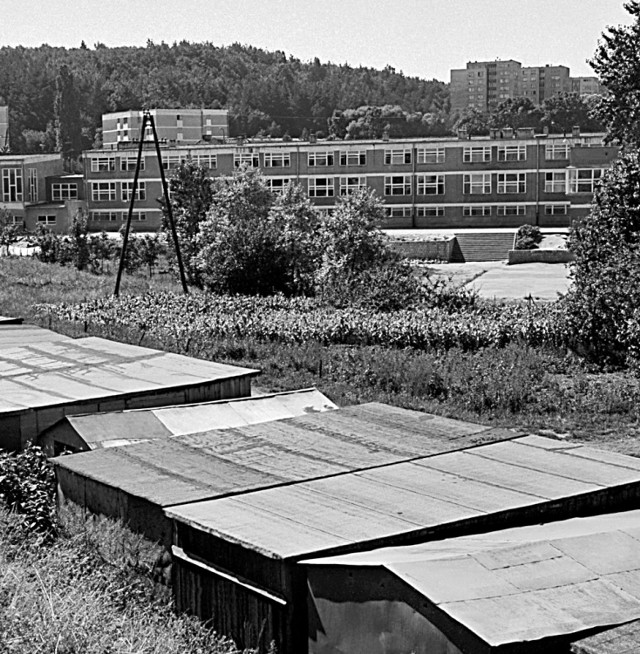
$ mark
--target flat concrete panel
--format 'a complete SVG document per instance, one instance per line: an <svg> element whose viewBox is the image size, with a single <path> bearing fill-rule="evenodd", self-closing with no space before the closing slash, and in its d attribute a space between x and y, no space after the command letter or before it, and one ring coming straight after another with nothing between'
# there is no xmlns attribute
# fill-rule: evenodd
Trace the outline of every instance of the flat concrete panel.
<svg viewBox="0 0 640 654"><path fill-rule="evenodd" d="M94 411L98 404L112 402L121 410L134 395L137 401L151 395L150 403L174 403L184 400L184 388L197 389L204 387L203 395L219 392L219 387L233 378L240 384L231 386L225 392L233 392L235 388L248 393L250 379L257 371L195 360L154 350L114 342L99 338L73 339L42 329L26 325L0 326L0 415L17 411L36 411L35 421L27 421L20 437L23 442L35 440L41 429L49 426L49 419L37 415L40 408L48 412L61 406L65 414ZM6 447L9 440L15 443L15 435L0 434L0 447Z"/></svg>

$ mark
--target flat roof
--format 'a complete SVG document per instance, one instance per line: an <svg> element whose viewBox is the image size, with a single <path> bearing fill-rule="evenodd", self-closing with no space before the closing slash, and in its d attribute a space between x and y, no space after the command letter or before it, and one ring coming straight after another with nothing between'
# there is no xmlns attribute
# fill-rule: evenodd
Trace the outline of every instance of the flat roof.
<svg viewBox="0 0 640 654"><path fill-rule="evenodd" d="M636 510L492 532L406 547L388 548L364 553L318 559L306 562L310 565L381 566L389 570L435 605L456 624L462 625L492 647L554 637L566 637L590 630L623 623L640 618L640 511Z"/></svg>
<svg viewBox="0 0 640 654"><path fill-rule="evenodd" d="M38 407L69 404L90 399L200 385L205 382L258 374L255 370L206 361L94 337L73 339L30 326L0 327L0 413L26 411Z"/></svg>
<svg viewBox="0 0 640 654"><path fill-rule="evenodd" d="M615 489L631 492L640 485L640 459L537 436L526 436L397 463L391 463L375 468L235 496L174 507L166 511L169 518L271 557L297 559L328 551L334 552L379 547L422 538L445 526L472 524L499 514L506 519L550 508L575 511L578 502L589 508L595 494L611 493Z"/></svg>
<svg viewBox="0 0 640 654"><path fill-rule="evenodd" d="M55 436L55 431L67 425L92 449L112 447L158 439L198 433L206 434L210 430L238 427L313 413L338 409L336 405L315 388L301 390L193 404L66 416L48 431Z"/></svg>
<svg viewBox="0 0 640 654"><path fill-rule="evenodd" d="M54 459L56 466L162 506L168 506L245 493L255 490L280 486L311 479L325 478L330 483L335 483L336 475L467 447L480 442L494 441L517 436L515 432L459 421L376 403L372 403L319 413L315 412L296 417L130 445L75 454Z"/></svg>

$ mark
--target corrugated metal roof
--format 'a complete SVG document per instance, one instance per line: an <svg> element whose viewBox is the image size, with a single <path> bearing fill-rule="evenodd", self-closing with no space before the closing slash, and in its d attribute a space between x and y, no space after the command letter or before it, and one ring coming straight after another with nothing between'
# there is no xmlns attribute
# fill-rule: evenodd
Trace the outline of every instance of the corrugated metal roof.
<svg viewBox="0 0 640 654"><path fill-rule="evenodd" d="M167 509L167 515L197 528L272 556L294 558L349 544L380 546L380 540L416 538L434 528L492 514L521 510L552 502L566 502L568 507L578 497L609 489L640 485L640 461L632 457L615 456L577 445L564 446L550 439L523 436L517 439L481 445L461 452L447 453L358 472Z"/></svg>
<svg viewBox="0 0 640 654"><path fill-rule="evenodd" d="M238 427L313 413L337 409L336 405L316 389L302 389L304 390L195 404L68 416L50 430L55 436L55 430L67 424L80 436L91 449L197 433L221 429Z"/></svg>
<svg viewBox="0 0 640 654"><path fill-rule="evenodd" d="M482 442L516 437L515 432L462 422L413 411L374 403L274 421L175 437L164 440L81 453L55 459L55 465L163 506L173 505L349 472L462 448ZM251 419L260 415L256 410ZM294 400L292 395L284 404Z"/></svg>
<svg viewBox="0 0 640 654"><path fill-rule="evenodd" d="M218 380L257 374L255 370L204 361L93 337L80 339L73 339L28 325L0 327L0 413L23 411L45 406L66 404L117 395L191 387Z"/></svg>
<svg viewBox="0 0 640 654"><path fill-rule="evenodd" d="M491 647L552 637L563 637L640 618L640 510L506 530L405 547L396 547L306 561L308 565L382 566L390 570L454 620L479 636Z"/></svg>

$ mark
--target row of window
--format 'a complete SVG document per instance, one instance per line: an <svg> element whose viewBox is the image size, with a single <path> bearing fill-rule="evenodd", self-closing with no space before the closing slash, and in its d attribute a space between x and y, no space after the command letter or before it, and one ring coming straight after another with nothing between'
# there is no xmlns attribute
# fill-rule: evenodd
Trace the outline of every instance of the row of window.
<svg viewBox="0 0 640 654"><path fill-rule="evenodd" d="M307 163L309 167L333 167L337 160L340 166L367 166L367 150L354 150L337 151L329 150L320 150L307 153ZM137 156L125 156L105 155L89 159L91 172L114 172L119 165L119 171L135 171ZM431 164L444 163L446 159L445 147L440 146L428 146L415 148L415 156L417 164ZM486 163L492 161L492 145L484 146L464 146L463 151L463 163ZM384 151L384 165L404 165L413 163L414 149L410 147L388 149ZM497 146L497 162L525 161L527 154L525 144ZM291 167L292 151L263 152L263 167L268 168ZM571 144L562 142L545 144L545 159L550 160L562 160L569 159ZM256 152L236 152L234 156L234 167L245 165L252 167L260 167L260 154ZM168 170L176 168L190 157L185 154L162 154L163 169ZM210 169L217 169L217 153L196 154L190 158L197 164ZM141 158L141 170L144 170L145 158Z"/></svg>
<svg viewBox="0 0 640 654"><path fill-rule="evenodd" d="M473 204L473 205L462 205L462 213L464 217L479 216L488 216L492 215L494 211L497 216L523 216L527 214L527 205L485 205ZM441 205L442 206L408 207L385 207L385 213L388 218L403 218L411 217L414 212L417 217L443 217L454 208ZM568 215L569 205L558 203L556 204L542 204L544 215Z"/></svg>
<svg viewBox="0 0 640 654"><path fill-rule="evenodd" d="M2 181L1 196L3 202L24 202L24 196L23 174L21 168L2 168ZM38 199L38 184L37 169L30 167L27 171L27 197L29 202L36 202Z"/></svg>
<svg viewBox="0 0 640 654"><path fill-rule="evenodd" d="M128 212L124 211L103 210L89 211L89 220L93 222L122 222L127 220ZM147 213L143 211L134 211L132 214L132 221L143 222L147 220Z"/></svg>
<svg viewBox="0 0 640 654"><path fill-rule="evenodd" d="M603 169L579 169L569 171L568 184L566 171L550 172L545 173L544 191L550 193L592 193L603 173ZM341 197L367 187L367 176L346 176L338 178L337 189L334 177L313 177L308 179L308 195L315 198L334 197L337 191ZM479 195L490 194L493 190L492 173L472 173L463 175L463 195ZM527 192L526 173L497 173L496 189L497 194L522 194ZM445 195L445 175L439 174L416 174L416 194L420 196ZM407 196L413 193L413 175L408 175L384 176L384 196ZM95 202L117 200L117 183L113 181L91 183L91 199ZM72 199L77 197L77 186L72 184L57 184L52 187L53 199ZM294 180L280 177L266 180L272 192L281 193ZM120 182L120 201L130 201L133 187L133 181ZM146 181L139 181L136 200L145 200L147 196Z"/></svg>
<svg viewBox="0 0 640 654"><path fill-rule="evenodd" d="M95 202L104 201L114 201L117 199L116 184L115 180L106 182L91 182L91 200ZM121 187L120 200L125 201L130 201L133 190L133 181L125 181L119 183ZM146 193L146 182L142 181L138 181L136 195L136 200L145 200L147 196Z"/></svg>

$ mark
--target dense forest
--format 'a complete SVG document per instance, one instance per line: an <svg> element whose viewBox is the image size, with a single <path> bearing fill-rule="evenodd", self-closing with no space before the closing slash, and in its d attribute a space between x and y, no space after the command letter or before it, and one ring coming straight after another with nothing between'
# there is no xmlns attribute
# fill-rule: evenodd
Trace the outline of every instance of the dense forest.
<svg viewBox="0 0 640 654"><path fill-rule="evenodd" d="M106 112L144 108L226 108L230 111L231 134L282 136L286 134L296 137L306 131L329 135L334 122L338 131L344 121L343 112L365 106L382 107L397 135L424 135L442 132L448 120L448 89L444 83L406 76L390 67L380 70L314 61L304 62L278 51L272 52L237 44L222 48L209 43L182 42L171 45L149 41L145 47L108 47L100 43L89 49L83 42L79 48L69 49L44 45L37 48L0 47L0 102L10 106L10 145L13 152L36 152L56 149L56 97L59 93L61 69L67 91L71 78L84 149L100 143L101 115Z"/></svg>

